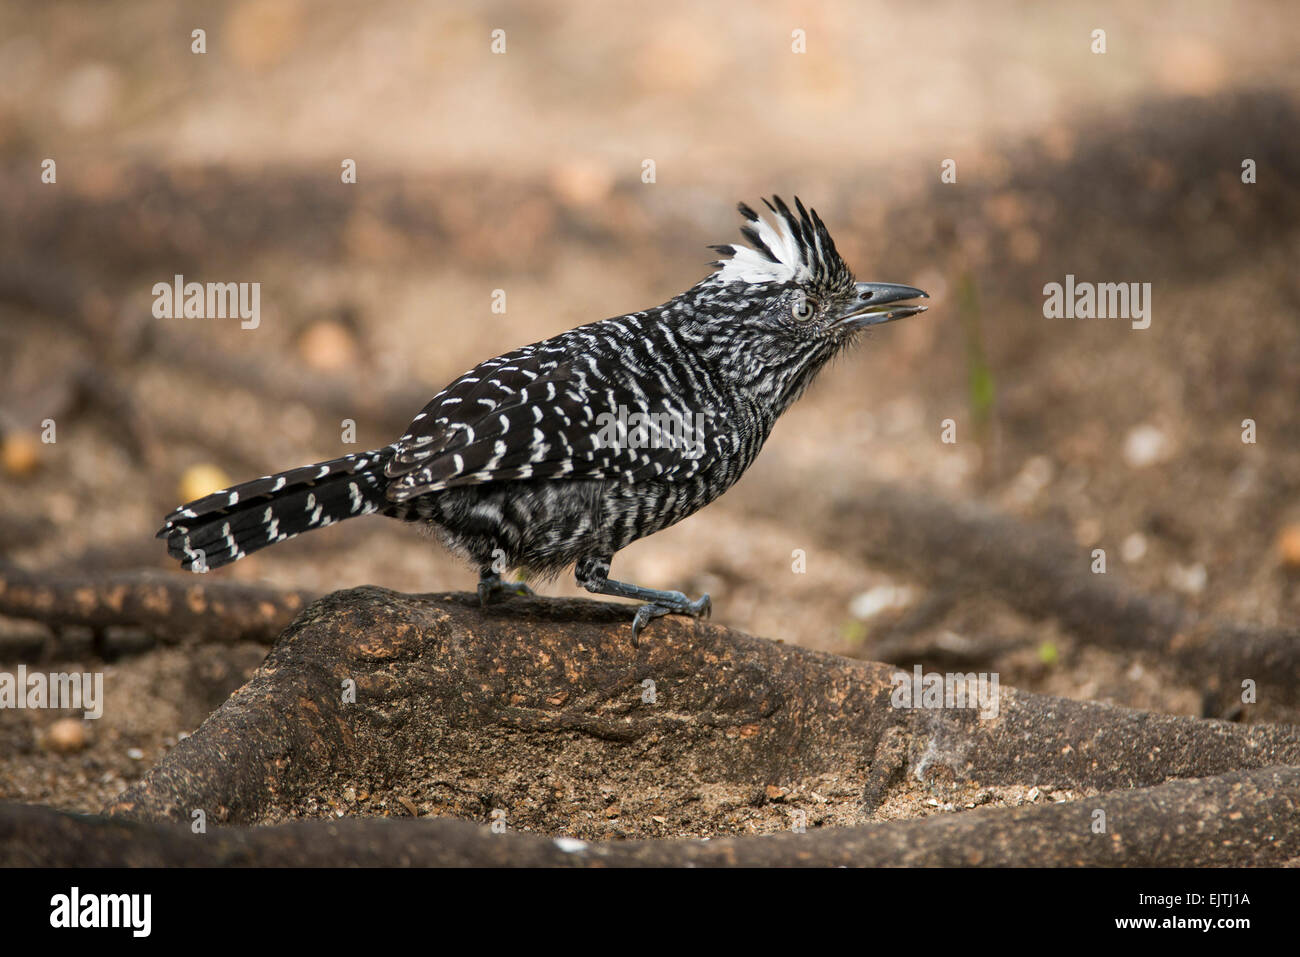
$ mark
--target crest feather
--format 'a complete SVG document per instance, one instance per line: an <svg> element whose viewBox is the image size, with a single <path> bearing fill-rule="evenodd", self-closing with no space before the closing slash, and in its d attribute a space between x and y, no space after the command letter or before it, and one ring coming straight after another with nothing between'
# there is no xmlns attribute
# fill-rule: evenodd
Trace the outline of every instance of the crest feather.
<svg viewBox="0 0 1300 957"><path fill-rule="evenodd" d="M778 196L764 202L774 215L775 227L743 202L738 204L738 210L747 221L740 231L750 245L723 245L710 247L731 257L714 263L720 268L716 276L721 283L741 282L750 284L796 282L810 285L835 286L853 282L852 275L838 253L827 228L814 209L809 211L796 196L794 211Z"/></svg>

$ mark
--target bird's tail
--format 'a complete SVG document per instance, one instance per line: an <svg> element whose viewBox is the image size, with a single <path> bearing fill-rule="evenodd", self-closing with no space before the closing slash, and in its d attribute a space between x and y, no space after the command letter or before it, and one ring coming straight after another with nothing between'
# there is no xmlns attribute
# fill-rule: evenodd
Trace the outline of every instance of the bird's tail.
<svg viewBox="0 0 1300 957"><path fill-rule="evenodd" d="M183 569L201 571L229 564L252 552L308 531L364 514L391 511L394 507L386 498L384 468L393 451L383 449L327 461L256 479L209 495L179 507L168 516L156 537L166 539L169 555L181 561Z"/></svg>

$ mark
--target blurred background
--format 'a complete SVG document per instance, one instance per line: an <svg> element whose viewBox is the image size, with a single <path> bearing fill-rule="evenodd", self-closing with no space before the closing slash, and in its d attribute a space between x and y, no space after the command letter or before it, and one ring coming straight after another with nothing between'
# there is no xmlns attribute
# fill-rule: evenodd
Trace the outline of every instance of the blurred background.
<svg viewBox="0 0 1300 957"><path fill-rule="evenodd" d="M736 202L797 195L820 212L859 279L913 283L932 293L929 313L885 328L832 368L779 425L753 470L716 505L618 555L617 578L714 597L714 620L745 631L850 656L1000 673L1003 684L1175 713L1243 718L1212 672L1180 667L1157 640L1129 642L1035 591L1037 555L1051 580L1088 581L1097 548L1120 606L1166 608L1143 621L1293 629L1300 606L1300 142L1297 138L1300 14L1281 3L770 3L285 3L6 3L0 10L0 554L4 567L60 575L174 569L153 533L173 506L231 482L391 442L434 392L477 361L576 325L661 303L709 273L710 244L737 240ZM0 796L94 808L203 717L260 660L264 647L157 651L112 663L108 693L126 696L93 730L106 752L72 769L43 757L38 716L0 715ZM475 575L414 528L370 517L276 546L215 574L230 580L327 591L366 583L419 592L472 589ZM1152 283L1152 324L1043 318L1044 284L1078 280ZM261 322L154 318L152 287L180 273L189 281L261 282ZM0 618L0 646L46 638L39 624ZM76 633L59 634L53 660L84 660ZM1296 720L1291 705L1263 702L1247 719ZM344 419L356 421L356 445L342 444ZM1258 182L1242 183L1243 160L1255 161ZM356 161L356 183L341 182L343 161ZM549 593L578 594L566 578Z"/></svg>

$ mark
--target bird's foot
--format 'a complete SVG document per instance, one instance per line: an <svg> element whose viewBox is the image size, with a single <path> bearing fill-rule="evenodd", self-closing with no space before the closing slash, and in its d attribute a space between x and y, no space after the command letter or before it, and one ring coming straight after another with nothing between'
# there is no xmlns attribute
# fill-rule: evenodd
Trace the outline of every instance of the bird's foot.
<svg viewBox="0 0 1300 957"><path fill-rule="evenodd" d="M632 625L632 639L634 646L639 645L639 633L650 621L668 614L680 614L698 618L708 617L711 613L711 598L707 593L693 602L680 592L663 592L661 597L638 608Z"/></svg>
<svg viewBox="0 0 1300 957"><path fill-rule="evenodd" d="M509 582L503 581L498 574L481 578L478 584L478 594L481 606L485 606L511 596L535 596L535 592L523 581Z"/></svg>
<svg viewBox="0 0 1300 957"><path fill-rule="evenodd" d="M695 618L706 617L711 613L711 597L707 594L693 601L681 592L653 589L608 578L610 557L604 556L588 556L577 563L575 571L578 583L589 592L646 602L637 609L632 626L632 638L634 646L638 644L639 634L650 621L668 614L688 615Z"/></svg>

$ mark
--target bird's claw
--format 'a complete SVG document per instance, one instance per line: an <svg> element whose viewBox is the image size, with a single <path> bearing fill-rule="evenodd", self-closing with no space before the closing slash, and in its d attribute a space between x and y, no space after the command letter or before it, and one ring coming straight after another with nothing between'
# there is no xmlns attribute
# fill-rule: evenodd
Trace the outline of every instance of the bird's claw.
<svg viewBox="0 0 1300 957"><path fill-rule="evenodd" d="M710 595L706 594L693 602L677 592L680 601L647 603L638 608L632 624L632 640L634 646L639 646L639 634L651 620L670 614L680 614L698 618L708 618L711 614L712 607Z"/></svg>

